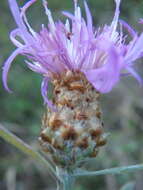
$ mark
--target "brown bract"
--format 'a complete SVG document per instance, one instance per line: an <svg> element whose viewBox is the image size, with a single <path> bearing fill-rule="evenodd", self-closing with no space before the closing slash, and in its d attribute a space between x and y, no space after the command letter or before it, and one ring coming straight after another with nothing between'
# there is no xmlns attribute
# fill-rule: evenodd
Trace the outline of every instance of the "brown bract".
<svg viewBox="0 0 143 190"><path fill-rule="evenodd" d="M76 165L76 163L82 161L87 158L96 157L100 146L106 145L106 140L103 133L103 124L101 118L101 114L99 102L100 93L94 89L81 72L75 72L67 71L61 76L55 76L52 82L53 86L53 96L52 100L57 108L57 112L54 112L48 109L44 115L42 123L43 123L43 127L41 133L40 140L43 150L50 153L56 163L57 164L63 167L66 167L70 164Z"/></svg>

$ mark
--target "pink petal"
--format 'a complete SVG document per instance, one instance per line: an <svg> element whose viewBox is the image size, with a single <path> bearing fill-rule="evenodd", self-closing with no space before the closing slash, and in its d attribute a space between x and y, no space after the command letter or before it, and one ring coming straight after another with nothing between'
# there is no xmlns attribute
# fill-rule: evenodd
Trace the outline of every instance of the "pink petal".
<svg viewBox="0 0 143 190"><path fill-rule="evenodd" d="M56 111L56 109L54 105L52 103L48 98L47 94L48 90L48 84L50 80L49 78L44 78L41 85L41 93L43 97L45 104L47 104L51 110Z"/></svg>
<svg viewBox="0 0 143 190"><path fill-rule="evenodd" d="M136 79L137 79L137 80L141 86L142 84L143 86L143 79L139 76L138 72L137 74L136 72L133 68L129 67L128 69L127 67L128 72Z"/></svg>
<svg viewBox="0 0 143 190"><path fill-rule="evenodd" d="M90 35L93 34L93 30L92 17L90 11L86 2L87 1L84 1L85 11L86 11L87 23L87 27L90 33Z"/></svg>
<svg viewBox="0 0 143 190"><path fill-rule="evenodd" d="M132 63L134 61L139 58L140 58L140 57L143 52L143 32L137 39L132 48L132 49L129 50L131 51L128 51L125 58L125 62L128 64Z"/></svg>
<svg viewBox="0 0 143 190"><path fill-rule="evenodd" d="M16 49L7 60L4 64L3 68L2 77L4 87L7 91L12 92L8 87L7 82L7 78L9 70L13 60L14 60L16 56L20 54L22 51L22 49Z"/></svg>
<svg viewBox="0 0 143 190"><path fill-rule="evenodd" d="M32 40L32 36L28 33L27 29L22 20L20 16L20 13L16 0L8 0L9 2L10 8L14 18L17 25L21 31L23 35L24 40L27 42L31 41Z"/></svg>
<svg viewBox="0 0 143 190"><path fill-rule="evenodd" d="M126 28L129 33L133 38L136 37L137 37L137 35L136 31L132 28L131 27L130 25L123 20L120 20L120 22L124 27L125 28Z"/></svg>
<svg viewBox="0 0 143 190"><path fill-rule="evenodd" d="M111 24L112 35L113 37L116 30L118 22L120 11L119 9L121 0L115 0L116 6L115 14L113 20Z"/></svg>
<svg viewBox="0 0 143 190"><path fill-rule="evenodd" d="M87 71L84 72L87 78L96 89L102 93L107 93L111 91L113 87L119 80L121 65L121 60L116 50L112 47L109 51L109 55L108 60L106 64L100 68Z"/></svg>

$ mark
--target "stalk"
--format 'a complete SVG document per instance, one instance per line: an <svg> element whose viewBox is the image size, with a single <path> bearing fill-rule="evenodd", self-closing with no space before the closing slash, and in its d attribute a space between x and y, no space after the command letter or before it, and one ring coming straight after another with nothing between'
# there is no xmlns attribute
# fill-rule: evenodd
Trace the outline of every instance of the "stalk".
<svg viewBox="0 0 143 190"><path fill-rule="evenodd" d="M61 185L60 183L61 187L62 188L57 188L57 190L74 190L75 181L76 177L72 174L75 172L69 170L65 170L60 168L57 168L58 179L59 178L61 183Z"/></svg>
<svg viewBox="0 0 143 190"><path fill-rule="evenodd" d="M64 177L63 182L63 190L73 190L74 189L74 185L75 179L69 174L68 174Z"/></svg>

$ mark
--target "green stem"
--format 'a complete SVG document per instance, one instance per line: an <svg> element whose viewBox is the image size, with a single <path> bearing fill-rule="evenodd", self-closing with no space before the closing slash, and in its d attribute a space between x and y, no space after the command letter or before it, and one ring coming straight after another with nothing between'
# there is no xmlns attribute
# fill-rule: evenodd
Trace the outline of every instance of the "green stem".
<svg viewBox="0 0 143 190"><path fill-rule="evenodd" d="M54 178L57 177L55 169L52 167L50 163L48 163L48 161L44 159L45 158L41 156L38 152L34 150L28 145L16 136L6 129L1 125L0 126L0 137L1 137L6 141L14 146L29 156L35 160L39 162L37 163L41 163L50 170L50 175L51 173Z"/></svg>
<svg viewBox="0 0 143 190"><path fill-rule="evenodd" d="M73 176L72 176L68 173L65 174L67 175L63 175L63 190L73 190L74 188L74 184L75 180Z"/></svg>
<svg viewBox="0 0 143 190"><path fill-rule="evenodd" d="M73 171L65 170L61 168L59 168L57 167L56 169L58 177L59 178L61 183L60 184L60 189L65 190L74 190L74 186L76 177L74 176L73 175Z"/></svg>
<svg viewBox="0 0 143 190"><path fill-rule="evenodd" d="M90 172L82 170L80 172L80 170L72 175L72 176L76 177L85 176L95 176L100 175L115 174L119 174L127 172L133 172L141 170L143 170L143 164L136 164L138 165L134 165L128 166L118 167L107 169L96 171L92 171Z"/></svg>

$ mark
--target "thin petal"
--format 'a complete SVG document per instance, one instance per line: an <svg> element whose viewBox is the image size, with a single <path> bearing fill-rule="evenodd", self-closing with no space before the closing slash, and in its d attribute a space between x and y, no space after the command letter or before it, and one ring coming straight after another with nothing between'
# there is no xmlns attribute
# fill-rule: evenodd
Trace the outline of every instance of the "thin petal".
<svg viewBox="0 0 143 190"><path fill-rule="evenodd" d="M10 34L10 38L13 43L16 47L21 48L25 45L23 44L16 39L17 36L21 38L23 41L22 36L20 30L21 29L17 29L13 30Z"/></svg>
<svg viewBox="0 0 143 190"><path fill-rule="evenodd" d="M92 33L92 25L93 27L92 21L92 17L90 11L86 2L85 0L84 3L86 13L87 21L87 26L90 33L91 35Z"/></svg>
<svg viewBox="0 0 143 190"><path fill-rule="evenodd" d="M26 12L29 7L38 0L31 0L27 2L21 9L21 14L20 12L21 19L22 17L27 27L33 36L36 37L36 33L32 28L28 22L26 15Z"/></svg>
<svg viewBox="0 0 143 190"><path fill-rule="evenodd" d="M7 82L7 78L9 70L13 60L14 60L16 56L22 52L22 49L16 49L12 54L7 60L4 64L3 68L2 77L4 87L7 91L12 92L8 87Z"/></svg>
<svg viewBox="0 0 143 190"><path fill-rule="evenodd" d="M119 81L120 71L120 65L121 63L120 58L118 54L114 48L111 48L109 53L108 62L102 67L98 69L88 70L90 71L84 72L87 78L96 89L102 93L106 93L110 92L115 84Z"/></svg>
<svg viewBox="0 0 143 190"><path fill-rule="evenodd" d="M64 11L62 11L62 14L67 17L74 21L75 20L75 16L72 14L68 12Z"/></svg>
<svg viewBox="0 0 143 190"><path fill-rule="evenodd" d="M24 24L21 17L20 18L20 13L16 0L8 0L9 2L10 8L14 18L17 25L21 31L23 35L24 39L26 42L31 41L31 39L32 39L30 34L28 32L25 25Z"/></svg>
<svg viewBox="0 0 143 190"><path fill-rule="evenodd" d="M143 19L141 17L139 20L139 24L143 24Z"/></svg>
<svg viewBox="0 0 143 190"><path fill-rule="evenodd" d="M45 74L46 75L47 74L47 70L44 68L39 64L34 64L27 61L25 61L29 68L33 71L44 75Z"/></svg>
<svg viewBox="0 0 143 190"><path fill-rule="evenodd" d="M51 30L51 32L54 32L55 30L55 25L51 12L48 8L47 5L48 5L46 0L43 0L43 5L45 9L45 12L48 17L49 23L50 24L49 27Z"/></svg>
<svg viewBox="0 0 143 190"><path fill-rule="evenodd" d="M51 110L56 111L56 109L54 105L52 103L48 98L47 94L48 90L48 84L50 80L50 79L46 77L46 78L43 79L41 86L41 91L45 104L47 104Z"/></svg>
<svg viewBox="0 0 143 190"><path fill-rule="evenodd" d="M114 34L116 31L117 26L119 18L120 10L119 11L121 0L115 0L116 6L115 14L112 22L111 25L112 34L111 37L115 35Z"/></svg>
<svg viewBox="0 0 143 190"><path fill-rule="evenodd" d="M132 68L131 67L127 68L128 72L136 79L137 79L137 80L141 86L142 84L143 86L143 81L142 77L138 76L140 75Z"/></svg>
<svg viewBox="0 0 143 190"><path fill-rule="evenodd" d="M143 32L138 38L134 44L134 45L130 51L129 50L125 58L125 62L128 64L129 62L129 64L136 60L136 59L140 58L140 57L143 52Z"/></svg>
<svg viewBox="0 0 143 190"><path fill-rule="evenodd" d="M123 20L120 20L120 22L124 27L125 28L126 28L129 33L133 38L136 37L137 37L137 32L127 23Z"/></svg>
<svg viewBox="0 0 143 190"><path fill-rule="evenodd" d="M31 5L37 1L38 0L31 0L29 1L22 7L21 12L21 17L23 17L23 14L24 16L27 10Z"/></svg>

